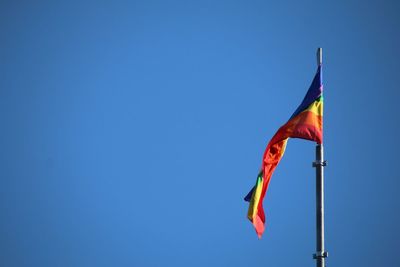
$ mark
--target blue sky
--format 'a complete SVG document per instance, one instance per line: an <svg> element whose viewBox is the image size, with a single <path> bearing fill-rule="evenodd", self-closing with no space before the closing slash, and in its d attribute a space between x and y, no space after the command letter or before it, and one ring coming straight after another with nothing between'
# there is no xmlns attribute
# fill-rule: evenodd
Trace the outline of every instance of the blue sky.
<svg viewBox="0 0 400 267"><path fill-rule="evenodd" d="M274 174L264 203L267 215L267 228L262 240L258 240L253 228L246 218L247 204L242 199L254 183L265 146L274 133L289 117L301 101L316 70L315 48L324 47L325 118L326 182L326 247L330 254L327 266L395 266L400 239L400 202L397 192L400 184L396 161L400 133L396 103L400 95L397 81L400 38L398 33L400 5L394 1L374 1L1 1L0 9L0 265L12 267L33 266L194 266L310 266L315 248L315 175L310 163L314 160L315 144L302 140L290 140L284 158Z"/></svg>

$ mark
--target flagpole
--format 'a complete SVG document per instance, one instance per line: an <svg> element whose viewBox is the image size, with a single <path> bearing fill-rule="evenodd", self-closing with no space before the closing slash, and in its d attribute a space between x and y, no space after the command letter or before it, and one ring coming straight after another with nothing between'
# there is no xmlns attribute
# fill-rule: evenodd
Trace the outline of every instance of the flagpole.
<svg viewBox="0 0 400 267"><path fill-rule="evenodd" d="M313 256L314 259L316 259L316 267L325 267L325 259L329 254L325 251L324 240L324 166L326 166L326 161L324 160L323 145L318 143L316 146L316 161L312 163L316 170L316 252ZM317 53L317 64L320 65L322 64L322 48L318 48Z"/></svg>

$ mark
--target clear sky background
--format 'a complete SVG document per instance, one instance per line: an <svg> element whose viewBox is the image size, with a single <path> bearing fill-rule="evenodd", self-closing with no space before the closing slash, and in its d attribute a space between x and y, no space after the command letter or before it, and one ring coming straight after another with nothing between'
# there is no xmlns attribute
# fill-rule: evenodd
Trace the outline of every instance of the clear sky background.
<svg viewBox="0 0 400 267"><path fill-rule="evenodd" d="M268 228L260 241L250 222L246 219L247 205L243 198L254 184L265 146L274 133L290 116L300 103L316 71L316 50L320 45L324 50L325 119L326 181L326 247L330 254L327 266L395 266L400 245L400 214L398 156L400 131L397 105L399 96L400 5L394 1L145 1L0 1L0 267L121 266L155 267L162 266L254 266L314 266L312 255L315 251L315 171L311 166L315 151L315 143L296 139L290 140L284 158L274 174L265 201Z"/></svg>

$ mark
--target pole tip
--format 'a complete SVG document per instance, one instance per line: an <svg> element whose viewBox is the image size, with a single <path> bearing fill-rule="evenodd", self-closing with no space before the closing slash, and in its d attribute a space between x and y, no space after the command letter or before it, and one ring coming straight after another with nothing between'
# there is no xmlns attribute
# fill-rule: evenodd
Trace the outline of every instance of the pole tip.
<svg viewBox="0 0 400 267"><path fill-rule="evenodd" d="M317 64L320 65L322 64L322 49L320 46L317 50Z"/></svg>

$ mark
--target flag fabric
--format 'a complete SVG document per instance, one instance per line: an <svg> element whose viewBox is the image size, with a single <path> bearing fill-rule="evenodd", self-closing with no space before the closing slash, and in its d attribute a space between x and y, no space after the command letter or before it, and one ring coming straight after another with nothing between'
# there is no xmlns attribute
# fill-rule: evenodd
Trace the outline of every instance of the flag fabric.
<svg viewBox="0 0 400 267"><path fill-rule="evenodd" d="M265 229L265 215L262 204L272 175L283 155L289 138L299 138L317 142L318 144L322 144L323 138L323 133L322 129L323 123L323 99L322 66L320 63L311 85L307 93L302 102L287 122L277 131L268 144L265 150L262 161L261 169L256 180L256 184L251 190L245 198L246 201L250 202L247 217L253 224L260 239Z"/></svg>

